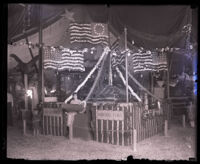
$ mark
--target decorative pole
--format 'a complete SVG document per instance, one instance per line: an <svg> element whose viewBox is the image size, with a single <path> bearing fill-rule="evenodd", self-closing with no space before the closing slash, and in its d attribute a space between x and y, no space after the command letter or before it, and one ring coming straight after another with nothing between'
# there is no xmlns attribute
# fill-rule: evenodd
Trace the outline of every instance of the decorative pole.
<svg viewBox="0 0 200 164"><path fill-rule="evenodd" d="M113 77L112 72L112 61L111 63L112 57L112 53L110 51L109 58L109 85L113 85L113 80L112 75Z"/></svg>
<svg viewBox="0 0 200 164"><path fill-rule="evenodd" d="M108 77L109 81L109 85L113 85L113 81L112 68L112 63L111 62L112 58L112 54L110 51L109 58L109 79ZM110 13L109 15L109 7L107 7L108 9L108 24L107 22L108 26L107 24L108 28L108 35L109 39L108 41L109 43L108 42L110 49L111 47L111 38L109 37L111 37L110 33L109 22Z"/></svg>
<svg viewBox="0 0 200 164"><path fill-rule="evenodd" d="M125 61L126 75L126 99L127 105L129 103L128 90L128 56L127 58L128 53L126 52L125 57ZM127 50L127 29L125 26L124 30L125 34L125 51L128 51Z"/></svg>

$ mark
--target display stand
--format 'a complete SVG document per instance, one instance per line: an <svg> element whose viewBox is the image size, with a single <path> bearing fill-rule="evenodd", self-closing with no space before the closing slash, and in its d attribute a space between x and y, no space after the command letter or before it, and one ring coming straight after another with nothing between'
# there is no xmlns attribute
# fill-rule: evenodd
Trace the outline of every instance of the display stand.
<svg viewBox="0 0 200 164"><path fill-rule="evenodd" d="M80 105L76 104L64 104L63 103L62 108L64 110L64 114L68 117L67 118L66 126L69 127L69 140L72 140L73 138L73 127L74 119L75 115L82 111L83 109L84 108Z"/></svg>

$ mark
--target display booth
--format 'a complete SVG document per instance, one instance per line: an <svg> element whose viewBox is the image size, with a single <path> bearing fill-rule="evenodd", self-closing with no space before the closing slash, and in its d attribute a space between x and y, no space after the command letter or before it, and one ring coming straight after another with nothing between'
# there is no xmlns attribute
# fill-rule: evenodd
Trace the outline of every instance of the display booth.
<svg viewBox="0 0 200 164"><path fill-rule="evenodd" d="M105 12L111 15L106 15L106 21L101 21L101 15L90 9L83 5L63 8L62 13L60 12L53 16L47 21L43 17L45 5L37 5L38 15L37 28L33 29L29 28L25 19L24 20L23 35L10 37L11 41L16 43L8 46L8 52L11 59L10 66L14 60L17 65L14 69L19 70L22 75L22 82L24 86L23 93L24 106L22 111L23 129L26 135L27 122L32 122L32 114L39 103L41 106L40 111L42 115L40 120L41 132L42 135L64 136L71 140L78 137L83 139L116 145L131 146L136 150L136 143L162 132L167 136L168 123L171 119L173 113L172 108L179 102L172 102L170 98L170 92L172 88L184 83L189 80L181 76L189 74L186 70L187 64L181 67L174 80L176 84L170 85L175 74L171 69L175 54L183 54L185 60L192 56L195 50L190 40L192 27L191 22L191 11L188 7L182 8L177 12L177 7L169 10L181 14L176 17L172 16L171 17L177 26L171 25L165 32L154 29L152 34L134 30L134 20L125 21L122 13L126 13L126 9L130 11L134 11L133 9L125 6L123 12L117 12L121 9L114 6L109 12L106 7ZM27 3L25 13L28 12L27 19L31 19L29 10L32 6ZM78 94L77 104L73 104L74 94ZM20 54L28 54L29 52L30 56L22 60ZM163 28L171 22L164 22ZM31 85L32 82L38 82L38 85ZM170 27L178 28L173 32ZM31 107L29 107L28 101L31 101ZM179 44L179 40L184 40ZM163 29L159 26L157 29Z"/></svg>

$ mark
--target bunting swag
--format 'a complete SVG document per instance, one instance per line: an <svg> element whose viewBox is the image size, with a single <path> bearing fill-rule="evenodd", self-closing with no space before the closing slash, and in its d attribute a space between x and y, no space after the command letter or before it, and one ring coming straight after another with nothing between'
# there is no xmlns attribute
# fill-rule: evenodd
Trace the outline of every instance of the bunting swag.
<svg viewBox="0 0 200 164"><path fill-rule="evenodd" d="M61 50L49 47L44 47L44 69L46 69L50 68L55 69L59 71L67 70L72 71L81 71L81 72L85 71L84 62L84 56L83 51L77 50L72 50L65 48Z"/></svg>
<svg viewBox="0 0 200 164"><path fill-rule="evenodd" d="M83 24L75 23L71 23L69 27L70 37L70 42L73 43L77 42L80 43L85 43L85 42L93 44L99 44L101 43L105 45L108 45L108 29L107 24L99 23Z"/></svg>

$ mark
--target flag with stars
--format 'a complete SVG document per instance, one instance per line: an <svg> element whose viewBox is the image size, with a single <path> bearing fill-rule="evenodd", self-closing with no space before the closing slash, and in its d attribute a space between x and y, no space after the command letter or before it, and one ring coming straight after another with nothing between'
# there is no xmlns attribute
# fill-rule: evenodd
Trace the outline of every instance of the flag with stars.
<svg viewBox="0 0 200 164"><path fill-rule="evenodd" d="M57 49L56 49L49 47L44 47L44 69L45 69L49 68L56 69L59 67L59 61L61 61L61 54L59 50Z"/></svg>
<svg viewBox="0 0 200 164"><path fill-rule="evenodd" d="M85 42L93 44L101 44L108 45L108 29L107 24L101 23L94 23L86 24L74 23L70 23L69 29L70 33L70 42L73 43L77 42L80 43L85 43Z"/></svg>
<svg viewBox="0 0 200 164"><path fill-rule="evenodd" d="M84 55L82 50L73 50L65 48L61 50L60 49L56 49L51 47L44 47L44 69L49 69L47 68L55 69L59 71L69 70L70 71L81 71L81 72L85 71L84 62Z"/></svg>

